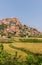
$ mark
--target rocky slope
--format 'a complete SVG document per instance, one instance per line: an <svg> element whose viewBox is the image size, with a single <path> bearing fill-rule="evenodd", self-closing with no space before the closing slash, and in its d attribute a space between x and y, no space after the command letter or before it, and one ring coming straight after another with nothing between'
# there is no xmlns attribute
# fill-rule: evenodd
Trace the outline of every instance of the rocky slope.
<svg viewBox="0 0 42 65"><path fill-rule="evenodd" d="M33 37L37 36L40 36L41 34L41 32L40 32L34 28L26 26L27 25L22 25L20 21L19 22L18 18L8 18L0 20L0 37L4 36L5 37L18 36L24 37L24 36L28 37L31 36L35 36Z"/></svg>

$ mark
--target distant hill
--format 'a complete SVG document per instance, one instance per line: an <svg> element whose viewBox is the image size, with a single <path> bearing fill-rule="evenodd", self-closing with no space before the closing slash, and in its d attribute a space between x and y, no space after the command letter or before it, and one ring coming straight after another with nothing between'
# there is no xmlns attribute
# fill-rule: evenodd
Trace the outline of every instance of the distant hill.
<svg viewBox="0 0 42 65"><path fill-rule="evenodd" d="M30 27L27 26L22 24L18 19L19 18L8 18L0 20L0 37L10 37L15 36L26 37L24 36L29 37L34 36L35 37L36 36L37 37L41 35L41 31L40 33L37 29Z"/></svg>

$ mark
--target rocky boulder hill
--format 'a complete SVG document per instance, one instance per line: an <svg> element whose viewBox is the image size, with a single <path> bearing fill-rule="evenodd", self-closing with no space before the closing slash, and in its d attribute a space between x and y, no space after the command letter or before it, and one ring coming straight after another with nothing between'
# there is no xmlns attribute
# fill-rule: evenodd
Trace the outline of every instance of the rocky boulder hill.
<svg viewBox="0 0 42 65"><path fill-rule="evenodd" d="M26 37L35 36L33 37L37 36L40 36L41 34L41 32L40 32L34 28L26 26L26 25L21 24L21 22L17 19L19 18L8 18L0 20L0 37L4 36L7 37L18 36L23 37L28 36Z"/></svg>

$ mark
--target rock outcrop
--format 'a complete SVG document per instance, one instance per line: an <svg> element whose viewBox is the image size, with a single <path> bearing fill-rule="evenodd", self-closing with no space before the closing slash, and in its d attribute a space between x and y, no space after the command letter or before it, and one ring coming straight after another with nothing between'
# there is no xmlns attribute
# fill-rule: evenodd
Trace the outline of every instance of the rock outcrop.
<svg viewBox="0 0 42 65"><path fill-rule="evenodd" d="M40 34L42 33L37 30L31 27L29 27L25 25L21 24L21 22L17 19L19 18L8 18L0 20L0 34L1 38L3 36L9 37L7 36L22 36L20 37L29 36L27 37L31 36L35 36L33 37L37 36L35 37L42 35Z"/></svg>

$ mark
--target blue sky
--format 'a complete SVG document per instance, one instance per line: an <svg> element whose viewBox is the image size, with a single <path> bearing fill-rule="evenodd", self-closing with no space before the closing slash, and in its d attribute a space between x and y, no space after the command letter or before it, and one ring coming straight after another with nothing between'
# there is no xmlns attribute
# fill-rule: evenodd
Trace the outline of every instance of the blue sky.
<svg viewBox="0 0 42 65"><path fill-rule="evenodd" d="M0 19L10 17L17 17L22 23L32 27L36 28L41 31L42 31L42 0L0 0Z"/></svg>

